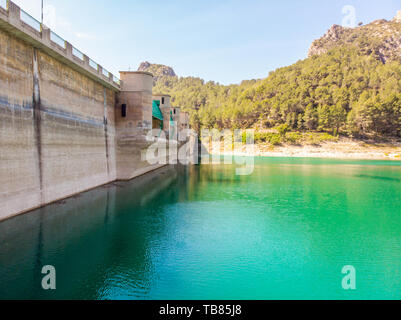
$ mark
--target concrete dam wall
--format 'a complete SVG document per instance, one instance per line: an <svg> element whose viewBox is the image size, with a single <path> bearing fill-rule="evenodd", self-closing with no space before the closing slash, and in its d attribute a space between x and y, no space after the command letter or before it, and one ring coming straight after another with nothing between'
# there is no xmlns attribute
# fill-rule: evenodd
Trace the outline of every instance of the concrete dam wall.
<svg viewBox="0 0 401 320"><path fill-rule="evenodd" d="M121 83L112 75L99 66L95 69L89 58L77 51L67 42L57 44L51 40L52 32L42 26L40 31L23 21L21 9L9 0L7 9L0 8L0 220L47 204L119 179L130 179L159 167L161 165L150 165L141 160L141 153L150 143L146 141L145 134L151 128L152 118L152 75L140 72L122 73L125 81ZM122 104L126 105L128 114L123 117L121 108Z"/></svg>

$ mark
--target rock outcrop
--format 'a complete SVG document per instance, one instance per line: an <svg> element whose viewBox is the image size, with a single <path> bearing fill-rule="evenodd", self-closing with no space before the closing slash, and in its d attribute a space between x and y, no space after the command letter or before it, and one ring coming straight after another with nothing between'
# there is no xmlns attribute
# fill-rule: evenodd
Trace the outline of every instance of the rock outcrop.
<svg viewBox="0 0 401 320"><path fill-rule="evenodd" d="M144 71L149 72L153 74L156 80L160 77L165 76L176 77L176 75L174 71L171 67L159 64L152 64L146 61L141 63L138 69L138 71Z"/></svg>
<svg viewBox="0 0 401 320"><path fill-rule="evenodd" d="M401 11L398 12L394 19L389 21L383 19L374 21L372 23L354 28L348 28L337 25L333 25L322 38L315 40L312 44L308 53L308 57L324 54L337 47L352 47L357 49L364 54L372 56L384 63L391 61L396 60L401 62Z"/></svg>
<svg viewBox="0 0 401 320"><path fill-rule="evenodd" d="M327 53L328 49L326 44L329 43L334 46L341 38L341 37L346 30L347 29L343 27L338 25L333 25L322 38L314 41L311 46L308 52L308 57L310 57L315 55L319 55Z"/></svg>

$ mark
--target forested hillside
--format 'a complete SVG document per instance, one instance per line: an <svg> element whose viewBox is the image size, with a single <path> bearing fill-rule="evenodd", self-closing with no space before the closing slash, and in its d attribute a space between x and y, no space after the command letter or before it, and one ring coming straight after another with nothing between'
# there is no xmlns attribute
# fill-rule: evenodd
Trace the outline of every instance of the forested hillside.
<svg viewBox="0 0 401 320"><path fill-rule="evenodd" d="M323 37L312 44L308 58L270 73L266 79L245 81L238 85L225 86L214 82L206 82L201 79L191 77L181 78L165 66L148 64L147 67L141 66L141 70L150 71L156 75L155 91L171 94L173 105L181 107L190 112L192 125L196 128L199 123L201 127L232 128L252 128L265 129L274 128L283 124L293 131L319 131L358 137L390 137L401 136L401 21L395 19L391 21L380 20L367 25L352 29L334 26Z"/></svg>

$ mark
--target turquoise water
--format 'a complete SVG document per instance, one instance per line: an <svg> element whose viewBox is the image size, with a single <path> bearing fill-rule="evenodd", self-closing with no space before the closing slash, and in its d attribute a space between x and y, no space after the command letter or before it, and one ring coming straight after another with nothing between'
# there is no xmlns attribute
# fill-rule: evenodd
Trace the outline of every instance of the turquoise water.
<svg viewBox="0 0 401 320"><path fill-rule="evenodd" d="M258 158L252 176L235 176L235 166L209 165L186 167L169 167L150 175L126 183L120 182L88 192L67 200L0 223L0 299L401 299L401 162L323 160L317 159ZM41 290L41 268L45 265L54 265L57 273L57 288L54 292ZM342 289L342 267L351 264L356 268L356 290L348 291Z"/></svg>

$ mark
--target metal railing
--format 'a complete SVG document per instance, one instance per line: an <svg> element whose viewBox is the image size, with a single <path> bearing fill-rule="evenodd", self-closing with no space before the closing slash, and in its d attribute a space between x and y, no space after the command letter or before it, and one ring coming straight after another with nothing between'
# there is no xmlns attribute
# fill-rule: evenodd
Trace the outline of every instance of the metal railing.
<svg viewBox="0 0 401 320"><path fill-rule="evenodd" d="M76 48L72 46L68 42L51 30L50 31L50 41L63 49L68 49L70 45L72 48L72 55L80 60L84 62L86 69L88 66L100 76L100 67L102 70L101 74L109 80L107 81L112 81L114 84L121 85L120 79L112 74L106 69L102 67L94 61L87 57L85 62L85 55L81 51ZM19 17L15 17L14 19L18 19L25 24L31 28L39 33L37 36L43 38L44 31L49 32L47 27L42 29L42 24L37 20L10 0L0 0L0 7L4 9L9 11L9 8L14 8L10 14L19 12ZM67 50L66 53L68 55Z"/></svg>
<svg viewBox="0 0 401 320"><path fill-rule="evenodd" d="M62 38L52 31L50 31L50 40L58 45L64 49L66 48L66 41Z"/></svg>
<svg viewBox="0 0 401 320"><path fill-rule="evenodd" d="M102 68L102 73L105 77L109 78L110 74L105 68Z"/></svg>
<svg viewBox="0 0 401 320"><path fill-rule="evenodd" d="M83 61L84 61L84 54L80 51L74 47L72 47L72 54L79 59Z"/></svg>
<svg viewBox="0 0 401 320"><path fill-rule="evenodd" d="M20 9L20 17L21 21L22 21L34 29L39 32L41 32L41 23L34 18L26 12L24 10Z"/></svg>
<svg viewBox="0 0 401 320"><path fill-rule="evenodd" d="M121 85L121 83L120 79L113 75L113 82L119 85Z"/></svg>
<svg viewBox="0 0 401 320"><path fill-rule="evenodd" d="M8 1L6 0L0 0L0 7L4 8L6 11L8 8Z"/></svg>
<svg viewBox="0 0 401 320"><path fill-rule="evenodd" d="M89 58L89 66L94 69L97 70L98 70L98 64L96 62Z"/></svg>

